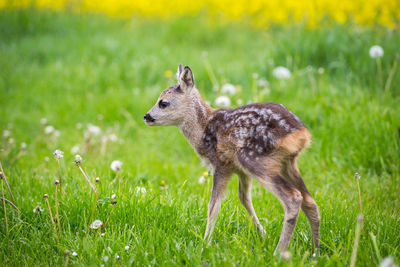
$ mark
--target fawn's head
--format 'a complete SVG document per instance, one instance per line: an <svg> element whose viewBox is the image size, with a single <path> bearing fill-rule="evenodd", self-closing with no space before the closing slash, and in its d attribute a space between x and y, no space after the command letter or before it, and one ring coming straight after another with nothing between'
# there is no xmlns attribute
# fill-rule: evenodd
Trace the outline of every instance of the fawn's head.
<svg viewBox="0 0 400 267"><path fill-rule="evenodd" d="M191 99L191 93L195 86L194 81L193 74L191 70L188 66L182 67L182 65L179 65L177 74L178 84L169 87L162 92L159 97L155 105L148 111L144 117L146 124L151 126L158 125L179 125L184 119L188 112L187 112L190 107Z"/></svg>

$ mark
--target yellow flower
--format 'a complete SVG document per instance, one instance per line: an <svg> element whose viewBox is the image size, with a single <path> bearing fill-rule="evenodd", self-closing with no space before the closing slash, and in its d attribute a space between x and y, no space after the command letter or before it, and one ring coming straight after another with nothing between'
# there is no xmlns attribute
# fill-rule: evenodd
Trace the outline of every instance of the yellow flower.
<svg viewBox="0 0 400 267"><path fill-rule="evenodd" d="M168 78L172 78L174 74L173 73L171 70L166 70L164 73L164 77L170 79Z"/></svg>

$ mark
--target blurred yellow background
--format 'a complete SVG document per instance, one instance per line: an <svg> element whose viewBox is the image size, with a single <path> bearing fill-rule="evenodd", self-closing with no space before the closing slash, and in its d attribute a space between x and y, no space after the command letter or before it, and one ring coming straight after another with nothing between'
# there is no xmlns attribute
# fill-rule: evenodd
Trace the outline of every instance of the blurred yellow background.
<svg viewBox="0 0 400 267"><path fill-rule="evenodd" d="M378 24L393 28L397 27L400 17L400 0L374 0L364 1L360 0L344 1L320 0L273 0L269 1L255 0L250 1L246 0L216 0L194 1L172 0L137 1L125 0L116 1L108 0L101 1L89 0L19 0L15 1L5 0L0 0L0 8L10 6L14 7L33 6L58 10L71 10L79 12L98 12L118 17L129 17L133 15L140 15L146 17L153 17L165 19L178 16L190 16L205 13L211 19L218 19L225 22L246 21L257 27L266 27L271 24L305 23L310 27L315 27L326 19L335 21L340 23L353 22L359 25L367 25Z"/></svg>

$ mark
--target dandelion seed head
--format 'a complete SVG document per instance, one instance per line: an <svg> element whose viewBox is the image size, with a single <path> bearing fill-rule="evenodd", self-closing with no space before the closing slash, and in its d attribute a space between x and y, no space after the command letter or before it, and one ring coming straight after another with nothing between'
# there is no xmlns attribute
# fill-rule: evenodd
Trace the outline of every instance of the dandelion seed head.
<svg viewBox="0 0 400 267"><path fill-rule="evenodd" d="M104 262L108 262L109 258L108 256L104 256L103 259Z"/></svg>
<svg viewBox="0 0 400 267"><path fill-rule="evenodd" d="M121 258L120 257L118 254L115 254L115 257L117 260Z"/></svg>
<svg viewBox="0 0 400 267"><path fill-rule="evenodd" d="M322 75L324 72L325 71L324 68L320 67L318 69L318 74Z"/></svg>
<svg viewBox="0 0 400 267"><path fill-rule="evenodd" d="M105 233L101 233L101 237L104 237L105 235Z"/></svg>
<svg viewBox="0 0 400 267"><path fill-rule="evenodd" d="M56 184L54 185L59 185L60 182L57 178L54 183Z"/></svg>
<svg viewBox="0 0 400 267"><path fill-rule="evenodd" d="M20 146L20 150L23 151L25 151L27 146L28 145L24 142L22 142Z"/></svg>
<svg viewBox="0 0 400 267"><path fill-rule="evenodd" d="M145 195L147 191L146 188L142 187L137 187L135 188L136 196L143 196Z"/></svg>
<svg viewBox="0 0 400 267"><path fill-rule="evenodd" d="M269 82L264 78L260 78L257 83L257 85L261 88L265 88L269 86Z"/></svg>
<svg viewBox="0 0 400 267"><path fill-rule="evenodd" d="M44 130L45 134L48 134L46 135L53 133L55 129L53 126L49 125L47 126L46 126Z"/></svg>
<svg viewBox="0 0 400 267"><path fill-rule="evenodd" d="M395 264L394 259L394 258L389 256L389 257L384 258L382 262L380 263L379 267L399 267Z"/></svg>
<svg viewBox="0 0 400 267"><path fill-rule="evenodd" d="M116 199L116 194L113 194L111 197L111 199L114 199L112 200Z"/></svg>
<svg viewBox="0 0 400 267"><path fill-rule="evenodd" d="M231 104L230 98L227 96L220 96L216 98L215 103L216 105L220 107L224 107L226 108L230 106Z"/></svg>
<svg viewBox="0 0 400 267"><path fill-rule="evenodd" d="M53 154L57 161L58 160L59 160L64 157L64 152L60 150L59 151L58 149L54 151Z"/></svg>
<svg viewBox="0 0 400 267"><path fill-rule="evenodd" d="M94 220L90 226L91 229L97 230L103 225L102 221L97 219L98 220Z"/></svg>
<svg viewBox="0 0 400 267"><path fill-rule="evenodd" d="M79 255L74 251L72 253L73 254L71 255L75 257Z"/></svg>
<svg viewBox="0 0 400 267"><path fill-rule="evenodd" d="M125 251L128 251L130 247L128 246L130 245L126 245L125 247Z"/></svg>
<svg viewBox="0 0 400 267"><path fill-rule="evenodd" d="M48 197L48 194L44 194L43 198L46 199L48 199L49 195Z"/></svg>
<svg viewBox="0 0 400 267"><path fill-rule="evenodd" d="M10 131L8 130L4 130L3 132L3 136L4 138L8 138L10 135Z"/></svg>
<svg viewBox="0 0 400 267"><path fill-rule="evenodd" d="M96 177L95 180L96 183L99 183L100 182L100 178L98 177Z"/></svg>
<svg viewBox="0 0 400 267"><path fill-rule="evenodd" d="M8 143L10 144L14 144L15 141L14 138L9 138Z"/></svg>
<svg viewBox="0 0 400 267"><path fill-rule="evenodd" d="M58 138L60 135L60 131L59 130L55 130L53 134L54 138Z"/></svg>
<svg viewBox="0 0 400 267"><path fill-rule="evenodd" d="M97 126L92 124L88 124L87 129L88 134L91 135L96 136L100 134L101 132L101 131L100 127Z"/></svg>
<svg viewBox="0 0 400 267"><path fill-rule="evenodd" d="M110 141L114 142L118 141L118 138L116 134L110 134L108 138L109 138Z"/></svg>
<svg viewBox="0 0 400 267"><path fill-rule="evenodd" d="M120 162L122 161L116 160L112 162L110 167L111 167L112 170L116 172L121 171L122 169L122 164L124 163Z"/></svg>
<svg viewBox="0 0 400 267"><path fill-rule="evenodd" d="M50 158L49 160L49 157L45 157L44 159L45 163L49 162Z"/></svg>
<svg viewBox="0 0 400 267"><path fill-rule="evenodd" d="M289 79L291 77L291 73L290 70L285 67L281 66L277 66L273 71L273 76L278 79Z"/></svg>
<svg viewBox="0 0 400 267"><path fill-rule="evenodd" d="M281 253L282 260L283 259L287 261L290 260L291 256L291 253L289 251L285 251Z"/></svg>
<svg viewBox="0 0 400 267"><path fill-rule="evenodd" d="M235 86L229 83L227 83L222 86L221 91L223 94L227 94L234 95L236 94L236 90Z"/></svg>
<svg viewBox="0 0 400 267"><path fill-rule="evenodd" d="M82 161L82 157L78 154L76 155L75 156L75 160L74 160L76 165L80 165Z"/></svg>
<svg viewBox="0 0 400 267"><path fill-rule="evenodd" d="M382 47L378 45L375 45L371 47L369 51L369 54L371 58L379 58L383 57L384 53L384 51Z"/></svg>
<svg viewBox="0 0 400 267"><path fill-rule="evenodd" d="M79 145L76 145L72 147L71 150L70 150L72 154L77 154L78 153L80 149Z"/></svg>
<svg viewBox="0 0 400 267"><path fill-rule="evenodd" d="M206 178L203 176L202 176L198 179L198 183L200 184L204 184L206 182Z"/></svg>
<svg viewBox="0 0 400 267"><path fill-rule="evenodd" d="M33 213L40 213L44 211L45 210L41 207L40 203L33 209Z"/></svg>

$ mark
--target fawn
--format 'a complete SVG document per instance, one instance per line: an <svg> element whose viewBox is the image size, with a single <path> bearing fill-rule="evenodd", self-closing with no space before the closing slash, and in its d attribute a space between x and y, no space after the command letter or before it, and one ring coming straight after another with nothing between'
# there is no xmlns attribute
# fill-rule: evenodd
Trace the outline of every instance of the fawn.
<svg viewBox="0 0 400 267"><path fill-rule="evenodd" d="M210 165L213 170L213 182L211 198L208 207L208 219L204 238L209 242L211 237L220 207L222 198L232 174L236 173L239 178L239 199L251 217L255 226L264 237L265 232L253 208L251 197L252 176L280 200L284 208L284 220L283 227L275 253L285 251L289 244L296 224L300 209L304 211L310 224L312 236L312 254L315 247L319 256L320 217L317 204L307 189L300 175L296 161L301 151L309 145L312 136L296 115L286 109L283 105L274 103L260 103L252 104L233 109L213 109L204 102L195 86L193 74L190 68L179 65L177 75L178 83L164 90L159 97L156 103L144 117L146 124L151 126L160 125L177 125L198 155Z"/></svg>

